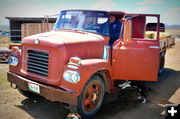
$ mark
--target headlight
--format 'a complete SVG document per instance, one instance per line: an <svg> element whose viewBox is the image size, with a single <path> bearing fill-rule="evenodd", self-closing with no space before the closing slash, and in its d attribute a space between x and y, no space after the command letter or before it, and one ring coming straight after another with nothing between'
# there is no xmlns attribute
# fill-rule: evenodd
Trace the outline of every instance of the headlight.
<svg viewBox="0 0 180 119"><path fill-rule="evenodd" d="M65 80L72 83L78 83L80 80L80 74L75 71L72 71L68 70L64 72L63 76L64 80Z"/></svg>
<svg viewBox="0 0 180 119"><path fill-rule="evenodd" d="M9 62L7 63L13 66L17 66L17 65L19 62L17 57L11 56L9 57L8 57L7 61Z"/></svg>

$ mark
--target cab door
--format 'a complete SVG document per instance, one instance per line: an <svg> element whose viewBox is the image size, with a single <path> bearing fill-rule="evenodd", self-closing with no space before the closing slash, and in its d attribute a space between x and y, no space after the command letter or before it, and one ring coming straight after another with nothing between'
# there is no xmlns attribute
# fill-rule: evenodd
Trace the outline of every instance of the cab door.
<svg viewBox="0 0 180 119"><path fill-rule="evenodd" d="M150 81L157 81L158 72L159 60L159 55L160 51L159 44L158 40L150 40L131 38L131 21L129 20L124 20L123 24L124 26L124 38L121 38L114 43L112 51L112 70L113 74L112 78L114 79L131 80Z"/></svg>

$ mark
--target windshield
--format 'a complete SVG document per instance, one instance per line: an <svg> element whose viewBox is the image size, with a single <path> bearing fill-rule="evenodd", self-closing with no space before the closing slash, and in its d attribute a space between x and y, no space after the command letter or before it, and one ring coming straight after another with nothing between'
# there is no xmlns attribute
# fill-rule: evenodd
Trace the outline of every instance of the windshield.
<svg viewBox="0 0 180 119"><path fill-rule="evenodd" d="M90 32L97 33L103 35L108 35L109 33L108 14L107 12L93 11L62 11L54 26L54 29L61 29L78 30Z"/></svg>

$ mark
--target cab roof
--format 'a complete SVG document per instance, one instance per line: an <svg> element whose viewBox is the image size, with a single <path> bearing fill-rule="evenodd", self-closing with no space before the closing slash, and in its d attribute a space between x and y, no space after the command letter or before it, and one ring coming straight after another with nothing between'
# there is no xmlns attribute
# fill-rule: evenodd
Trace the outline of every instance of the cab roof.
<svg viewBox="0 0 180 119"><path fill-rule="evenodd" d="M121 11L117 11L105 10L99 10L85 9L70 9L66 10L61 10L64 11L88 11L101 12L106 12L110 14L114 14L113 15L115 14L118 15L125 15L125 12Z"/></svg>

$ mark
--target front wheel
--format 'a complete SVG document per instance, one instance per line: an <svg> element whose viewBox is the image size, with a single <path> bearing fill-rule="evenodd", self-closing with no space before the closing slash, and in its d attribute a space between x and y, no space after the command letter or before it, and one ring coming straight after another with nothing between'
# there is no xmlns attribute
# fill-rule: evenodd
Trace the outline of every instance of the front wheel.
<svg viewBox="0 0 180 119"><path fill-rule="evenodd" d="M79 113L83 118L88 119L86 118L91 118L97 113L101 106L105 93L105 87L103 79L98 75L93 75L87 83L84 88L84 89L81 94L78 98L78 105L76 107L78 115Z"/></svg>

